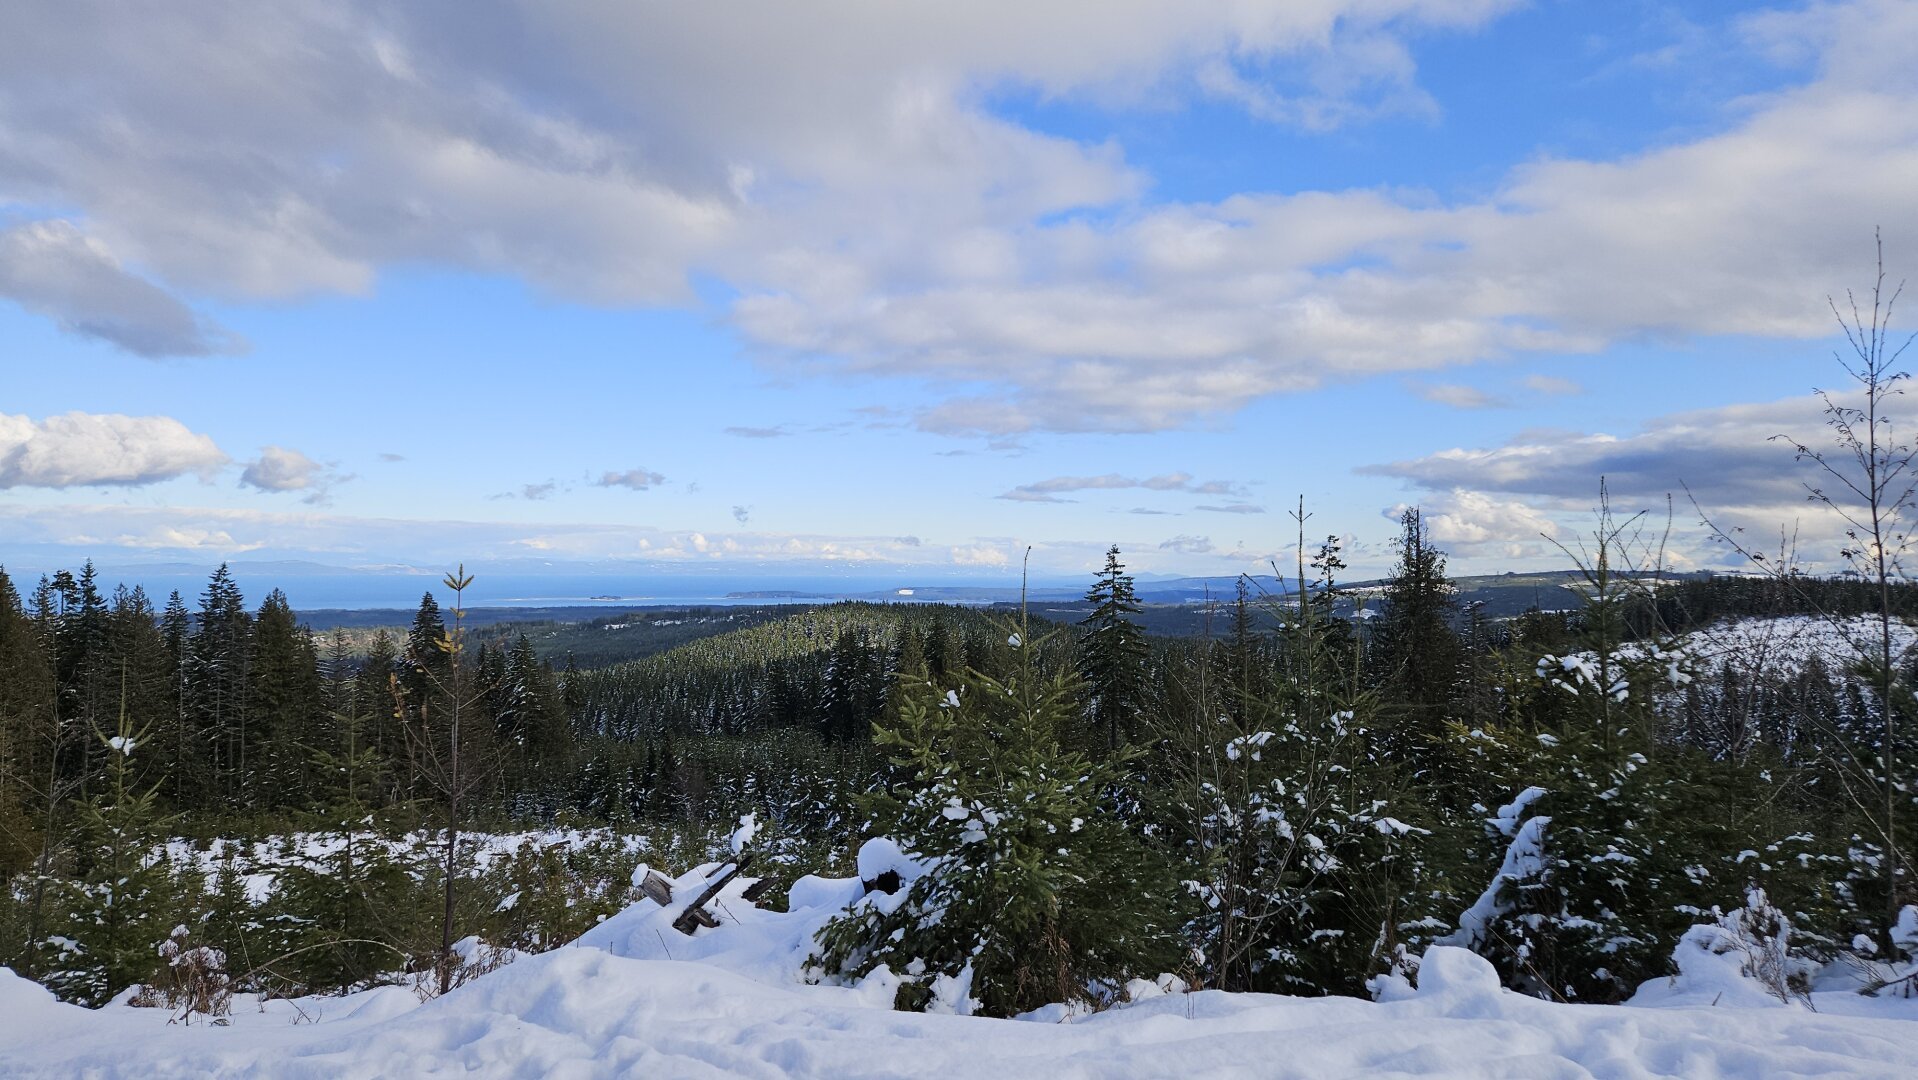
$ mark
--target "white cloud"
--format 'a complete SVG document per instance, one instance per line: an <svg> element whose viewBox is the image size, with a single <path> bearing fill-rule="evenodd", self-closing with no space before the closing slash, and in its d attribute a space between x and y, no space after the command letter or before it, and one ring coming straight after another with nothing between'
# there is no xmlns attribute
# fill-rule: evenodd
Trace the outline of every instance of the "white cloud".
<svg viewBox="0 0 1918 1080"><path fill-rule="evenodd" d="M969 567L1003 567L1010 564L1010 557L1006 550L997 547L982 545L956 546L950 549L950 558L953 565Z"/></svg>
<svg viewBox="0 0 1918 1080"><path fill-rule="evenodd" d="M276 446L262 447L259 457L247 463L239 480L240 485L271 493L307 492L304 501L321 506L329 500L333 487L352 479L351 475L342 475L332 466L316 461L299 451Z"/></svg>
<svg viewBox="0 0 1918 1080"><path fill-rule="evenodd" d="M240 483L265 491L278 492L303 490L314 486L324 472L324 466L298 451L275 446L262 447L260 456L247 464L240 479Z"/></svg>
<svg viewBox="0 0 1918 1080"><path fill-rule="evenodd" d="M1369 190L1236 195L1212 204L1172 205L1009 232L1021 269L995 280L939 281L891 286L879 297L795 285L746 297L737 308L742 327L761 340L813 354L839 354L853 370L901 370L1003 389L937 405L918 419L930 431L1006 433L1034 430L1152 430L1192 423L1262 397L1368 375L1428 371L1521 353L1591 353L1621 339L1726 334L1809 337L1829 332L1824 293L1860 274L1874 224L1896 237L1918 235L1918 76L1892 43L1918 37L1918 5L1864 0L1775 18L1817 43L1820 71L1803 86L1738 104L1720 133L1613 161L1544 159L1516 168L1483 200L1445 204L1428 193Z"/></svg>
<svg viewBox="0 0 1918 1080"><path fill-rule="evenodd" d="M0 231L0 296L51 319L67 333L100 339L143 357L203 355L244 351L244 341L196 313L164 289L126 270L100 240L86 236L73 222L55 219L23 223Z"/></svg>
<svg viewBox="0 0 1918 1080"><path fill-rule="evenodd" d="M1420 503L1421 516L1434 544L1450 553L1467 557L1494 556L1507 559L1533 558L1546 554L1550 539L1560 535L1560 527L1554 519L1521 501L1497 499L1483 492L1458 490L1437 495ZM1411 505L1401 503L1383 512L1386 518L1397 522Z"/></svg>
<svg viewBox="0 0 1918 1080"><path fill-rule="evenodd" d="M1820 5L1745 20L1745 44L1777 62L1817 65L1803 85L1732 104L1716 133L1613 160L1535 159L1462 201L1420 191L1244 192L1209 203L1163 204L1117 144L1080 142L1025 128L991 109L1003 95L1158 108L1208 98L1307 129L1430 108L1403 42L1435 28L1473 28L1514 6L1505 0L1338 0L1171 5L1144 0L852 6L833 15L771 0L746 5L419 4L398 9L229 2L138 12L48 6L19 12L0 46L0 185L16 207L74 207L104 265L137 265L154 288L241 298L369 289L383 266L426 263L517 275L542 289L601 303L695 303L688 275L715 275L739 292L729 316L759 352L853 374L929 381L951 396L912 418L923 429L955 433L1150 430L1186 425L1332 380L1423 373L1513 354L1591 352L1626 338L1728 334L1813 336L1829 329L1819 298L1856 274L1869 228L1918 236L1918 79L1902 47L1918 35L1918 5L1892 0ZM206 350L218 336L155 300L164 332L113 330L128 348ZM31 301L75 328L94 325L93 305L61 296Z"/></svg>
<svg viewBox="0 0 1918 1080"><path fill-rule="evenodd" d="M62 488L84 486L138 486L192 474L208 478L230 460L209 437L194 432L170 417L83 413L75 411L37 421L25 416L0 413L0 489L20 487Z"/></svg>
<svg viewBox="0 0 1918 1080"><path fill-rule="evenodd" d="M150 551L206 552L229 555L258 550L265 545L261 543L241 543L225 530L161 525L143 533L123 533L113 539L112 544L132 549Z"/></svg>
<svg viewBox="0 0 1918 1080"><path fill-rule="evenodd" d="M715 273L750 295L739 316L764 344L798 349L847 336L832 323L860 305L924 286L997 288L1033 272L1031 242L1066 255L1070 246L1023 234L1047 215L1122 205L1148 190L1119 147L1041 134L993 113L997 92L1126 107L1227 99L1268 120L1319 129L1421 102L1402 37L1438 28L1473 28L1515 5L1516 0L1337 0L1186 5L1134 0L1103 5L999 0L931 8L859 3L828 12L767 0L732 6L428 2L403 8L217 0L211 5L144 10L32 7L14 13L0 51L0 191L18 207L78 207L90 239L177 290L237 299L369 290L383 266L425 263L512 274L567 297L610 303L693 303L689 275ZM173 333L135 348L206 352L176 311ZM848 349L844 363L911 372L919 362L899 354L869 360ZM806 310L784 315L778 298L803 294ZM98 322L91 312L58 315L77 326Z"/></svg>

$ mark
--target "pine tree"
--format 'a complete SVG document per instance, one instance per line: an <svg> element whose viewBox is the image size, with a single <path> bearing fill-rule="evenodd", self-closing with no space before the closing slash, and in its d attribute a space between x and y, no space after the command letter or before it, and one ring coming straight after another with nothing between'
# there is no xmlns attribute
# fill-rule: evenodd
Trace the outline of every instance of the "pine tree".
<svg viewBox="0 0 1918 1080"><path fill-rule="evenodd" d="M1108 805L1107 796L1123 785L1126 754L1098 763L1064 745L1083 686L1070 669L1047 673L1036 659L1042 649L1022 623L1014 671L1003 680L972 671L952 690L924 681L903 704L897 728L878 729L879 742L909 781L872 797L867 810L885 824L921 875L903 884L904 898L869 896L820 932L817 962L824 975L858 979L882 964L903 976L897 1004L903 1008L965 1007L961 999L976 999L980 1012L1003 1017L1053 1001L1084 1000L1096 985L1116 986L1133 976L1151 976L1176 964L1178 898L1168 866Z"/></svg>
<svg viewBox="0 0 1918 1080"><path fill-rule="evenodd" d="M192 674L192 616L181 594L176 589L170 593L160 621L160 631L167 663L166 714L169 718L165 736L172 742L166 753L171 766L164 771L166 789L175 808L199 802L206 791L204 772L206 762L190 718L192 699L189 685Z"/></svg>
<svg viewBox="0 0 1918 1080"><path fill-rule="evenodd" d="M317 657L310 634L300 626L283 592L273 589L254 618L247 707L253 744L248 751L257 771L246 787L249 805L311 806L315 792L311 774L312 755L321 730L320 686Z"/></svg>
<svg viewBox="0 0 1918 1080"><path fill-rule="evenodd" d="M1174 772L1171 818L1188 845L1190 885L1205 907L1188 928L1206 984L1227 989L1319 994L1362 992L1369 978L1393 970L1418 943L1432 909L1422 808L1392 767L1376 754L1371 730L1374 699L1358 688L1356 645L1333 610L1340 559L1330 538L1312 563L1318 579L1306 580L1302 509L1297 603L1271 611L1280 626L1277 664L1261 675L1233 673L1222 690L1238 707L1226 709L1204 690L1166 734Z"/></svg>
<svg viewBox="0 0 1918 1080"><path fill-rule="evenodd" d="M312 767L327 794L319 809L322 822L341 837L339 845L314 856L303 851L281 873L278 904L298 916L290 922L295 932L281 943L302 983L347 992L368 984L380 973L397 970L406 957L406 913L417 907L415 861L396 853L372 831L374 795L384 763L366 735L368 720L353 689L344 635L336 631L329 652L328 718L334 735L329 744L314 745Z"/></svg>
<svg viewBox="0 0 1918 1080"><path fill-rule="evenodd" d="M244 753L249 741L246 721L251 625L242 594L224 563L214 573L201 597L197 629L190 649L191 726L209 761L208 795L231 801L240 799L248 768Z"/></svg>
<svg viewBox="0 0 1918 1080"><path fill-rule="evenodd" d="M1125 574L1116 544L1107 551L1105 564L1084 599L1094 608L1082 621L1082 663L1090 700L1089 718L1094 731L1102 733L1109 751L1130 740L1145 700L1145 671L1148 648L1142 631L1133 619L1141 610L1131 575Z"/></svg>
<svg viewBox="0 0 1918 1080"><path fill-rule="evenodd" d="M441 873L443 893L440 948L436 964L439 994L450 991L457 957L453 951L457 884L461 878L458 856L460 833L468 805L496 764L491 740L479 722L478 708L484 697L484 688L476 687L468 667L463 593L473 582L462 565L442 581L454 597L453 628L432 639L431 628L440 622L438 605L428 593L407 643L408 684L404 689L396 678L402 704L411 704L412 722L408 730L416 751L413 756L420 780L440 797L444 811L446 853Z"/></svg>
<svg viewBox="0 0 1918 1080"><path fill-rule="evenodd" d="M368 800L376 807L386 806L411 790L411 749L407 735L405 710L394 694L395 677L401 666L399 652L389 635L383 630L376 632L354 677L354 707L368 718L367 738L372 752L381 764L381 770Z"/></svg>
<svg viewBox="0 0 1918 1080"><path fill-rule="evenodd" d="M1398 559L1384 589L1384 610L1377 622L1371 655L1383 698L1385 736L1381 748L1397 760L1414 764L1443 740L1463 650L1452 623L1456 612L1455 591L1445 576L1445 555L1432 545L1427 526L1418 508L1410 508L1401 516L1401 533L1396 544Z"/></svg>
<svg viewBox="0 0 1918 1080"><path fill-rule="evenodd" d="M137 724L123 707L113 735L95 729L106 760L104 782L79 813L80 871L68 887L65 933L55 945L61 953L47 960L47 983L64 997L96 1006L156 970L156 948L165 938L175 908L169 862L155 848L165 821L158 812L157 784L144 787L134 760L148 729Z"/></svg>

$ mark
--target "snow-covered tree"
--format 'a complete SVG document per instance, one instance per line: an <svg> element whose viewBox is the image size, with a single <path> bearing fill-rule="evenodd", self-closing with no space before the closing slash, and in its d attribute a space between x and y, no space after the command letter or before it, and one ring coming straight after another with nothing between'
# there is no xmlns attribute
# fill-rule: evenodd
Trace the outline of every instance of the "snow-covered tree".
<svg viewBox="0 0 1918 1080"><path fill-rule="evenodd" d="M884 966L901 980L897 1001L902 1008L923 1008L937 1001L1003 1017L1052 1002L1098 999L1135 976L1151 977L1180 963L1176 887L1165 860L1110 809L1107 798L1125 782L1124 755L1096 761L1064 744L1083 689L1070 667L1041 663L1046 643L1030 641L1023 622L1007 637L1017 659L1002 678L971 670L944 683L916 679L901 704L897 725L877 732L901 779L873 799L869 810L916 868L892 895L874 891L821 931L816 964L827 977L858 978Z"/></svg>

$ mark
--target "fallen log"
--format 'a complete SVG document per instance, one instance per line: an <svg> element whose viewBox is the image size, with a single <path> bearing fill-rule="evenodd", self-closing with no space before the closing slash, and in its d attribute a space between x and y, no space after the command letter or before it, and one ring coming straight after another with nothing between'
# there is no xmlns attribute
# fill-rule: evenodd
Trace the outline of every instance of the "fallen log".
<svg viewBox="0 0 1918 1080"><path fill-rule="evenodd" d="M747 854L737 858L726 872L712 881L703 892L684 909L672 924L675 929L688 936L693 935L698 927L714 928L719 925L718 919L704 907L734 878L750 864L752 856Z"/></svg>

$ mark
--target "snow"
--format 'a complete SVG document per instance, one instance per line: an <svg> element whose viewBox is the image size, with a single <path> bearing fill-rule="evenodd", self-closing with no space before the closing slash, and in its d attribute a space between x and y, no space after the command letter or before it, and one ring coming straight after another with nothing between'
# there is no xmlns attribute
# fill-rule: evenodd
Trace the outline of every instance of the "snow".
<svg viewBox="0 0 1918 1080"><path fill-rule="evenodd" d="M1880 626L1872 616L1859 616L1830 619L1813 616L1789 616L1727 620L1685 635L1685 647L1707 670L1727 665L1763 670L1780 675L1797 675L1814 656L1831 672L1843 672L1876 649ZM1903 656L1918 643L1918 629L1895 621L1891 627L1894 660Z"/></svg>
<svg viewBox="0 0 1918 1080"><path fill-rule="evenodd" d="M275 836L250 843L221 838L197 843L182 839L169 840L164 847L167 858L177 866L193 866L212 889L223 866L229 858L239 873L249 903L265 904L276 887L280 868L311 864L337 854L347 841L345 833L334 831L311 831ZM603 828L586 829L553 829L496 833L462 832L460 842L462 861L473 871L484 871L499 860L510 858L528 843L541 850L559 847L570 853L597 846L609 846L627 855L648 851L649 842L646 836ZM444 858L444 833L428 829L392 839L369 833L355 834L355 844L378 844L391 856Z"/></svg>
<svg viewBox="0 0 1918 1080"><path fill-rule="evenodd" d="M804 966L815 930L863 892L858 880L809 877L794 884L788 912L761 910L743 899L747 878L729 881L710 908L721 924L688 937L670 928L679 908L642 901L607 920L569 947L521 958L424 1004L407 987L386 987L339 998L236 1002L229 1026L169 1024L167 1011L114 1004L96 1012L57 1002L44 988L0 970L0 1074L11 1078L248 1076L355 1080L382 1076L567 1077L1013 1077L1017 1076L1416 1077L1909 1077L1918 1049L1918 1001L1815 994L1817 1011L1780 1002L1740 980L1734 960L1705 950L1674 979L1648 984L1631 1006L1565 1005L1503 991L1490 965L1465 949L1436 946L1422 958L1416 988L1401 977L1385 1002L1190 991L1170 975L1128 984L1130 1003L1092 1014L1050 1007L1016 1021L890 1010L896 977L882 968L857 985L811 985ZM860 851L861 873L919 868L894 845L880 842ZM697 895L726 865L712 863L675 880L674 897ZM970 988L954 985L941 998L963 1002Z"/></svg>
<svg viewBox="0 0 1918 1080"><path fill-rule="evenodd" d="M729 845L732 852L736 855L742 853L747 845L751 843L757 832L758 827L755 814L748 813L739 817L739 827L729 836Z"/></svg>

